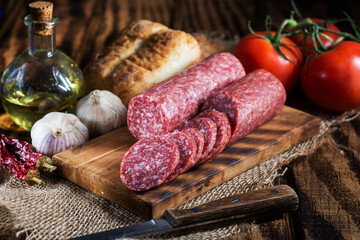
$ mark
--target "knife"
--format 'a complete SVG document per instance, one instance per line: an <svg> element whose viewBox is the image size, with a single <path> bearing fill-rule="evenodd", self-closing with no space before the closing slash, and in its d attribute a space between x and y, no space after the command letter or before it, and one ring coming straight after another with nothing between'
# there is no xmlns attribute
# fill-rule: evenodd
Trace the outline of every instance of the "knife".
<svg viewBox="0 0 360 240"><path fill-rule="evenodd" d="M275 216L284 212L296 210L299 202L296 192L290 187L286 185L278 185L269 188L256 190L234 195L197 206L190 209L169 209L165 211L162 217L153 219L148 221L120 228L78 237L71 239L76 240L114 239L139 236L157 233L175 232L192 229L197 229L212 226L216 226L222 223L226 223L230 224L236 221L248 221L266 217Z"/></svg>

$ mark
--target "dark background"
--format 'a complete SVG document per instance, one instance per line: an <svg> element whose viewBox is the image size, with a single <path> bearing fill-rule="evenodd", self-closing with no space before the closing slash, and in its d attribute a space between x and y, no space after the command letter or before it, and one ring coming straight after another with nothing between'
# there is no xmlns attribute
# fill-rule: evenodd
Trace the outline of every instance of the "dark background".
<svg viewBox="0 0 360 240"><path fill-rule="evenodd" d="M190 33L195 32L203 32L213 36L219 36L229 41L238 39L248 33L247 23L251 20L253 28L258 31L264 30L264 23L266 15L271 16L275 24L279 24L284 18L288 18L292 9L290 1L275 0L125 0L61 0L55 1L55 14L60 17L60 23L57 28L57 48L71 57L83 68L93 55L101 51L127 23L133 20L147 19L165 24L171 28L183 30ZM299 211L291 215L286 215L282 221L269 221L259 224L258 229L264 239L294 239L360 239L360 160L360 120L358 116L352 120L332 125L334 131L329 133L332 140L321 145L313 154L293 160L283 180L295 189L299 196L300 202ZM27 12L27 4L31 1L21 0L0 0L0 75L4 71L7 65L19 54L28 48L27 28L23 25L23 19ZM355 0L314 0L310 1L296 1L298 7L304 17L331 18L343 18L345 10L360 26L360 0ZM29 134L16 132L16 126L11 126L11 133L25 138ZM349 30L349 25L340 23L339 27L344 30ZM1 114L2 119L6 118L5 114Z"/></svg>
<svg viewBox="0 0 360 240"><path fill-rule="evenodd" d="M236 36L241 37L249 33L247 25L250 19L253 29L259 31L264 30L265 15L271 16L274 24L280 24L282 20L290 16L292 8L290 1L282 0L178 0L106 0L102 1L86 0L60 0L55 2L55 14L60 17L60 23L57 28L57 47L76 60L81 67L85 65L92 54L101 50L104 44L109 43L117 33L128 23L132 20L143 18L163 23L171 28L183 30L187 32L215 32L222 33L226 39L231 39ZM0 6L2 10L0 24L0 73L4 70L7 64L18 54L27 49L27 30L23 23L23 18L27 13L27 3L32 1L20 0L0 0ZM303 17L334 18L342 18L344 10L353 18L356 23L360 24L360 1L352 0L315 0L295 1ZM349 31L349 24L338 24L340 28ZM11 45L11 39L17 45Z"/></svg>

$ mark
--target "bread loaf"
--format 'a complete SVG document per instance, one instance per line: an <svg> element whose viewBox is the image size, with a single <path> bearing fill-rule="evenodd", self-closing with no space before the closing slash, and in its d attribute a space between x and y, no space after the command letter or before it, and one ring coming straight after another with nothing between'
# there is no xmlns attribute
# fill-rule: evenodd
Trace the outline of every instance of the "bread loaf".
<svg viewBox="0 0 360 240"><path fill-rule="evenodd" d="M131 23L121 31L115 40L105 49L101 55L96 55L88 65L84 68L84 74L88 93L96 89L111 90L110 82L106 80L106 79L122 61L131 55L137 50L143 46L145 40L154 33L161 30L168 29L166 26L146 20L142 20Z"/></svg>
<svg viewBox="0 0 360 240"><path fill-rule="evenodd" d="M197 61L201 53L200 48L197 42L192 36L181 31L167 30L163 31L160 31L152 35L148 40L146 44L135 53L123 61L110 77L110 80L113 85L112 91L121 98L123 102L127 105L133 97L141 93L156 84L180 72Z"/></svg>
<svg viewBox="0 0 360 240"><path fill-rule="evenodd" d="M97 89L103 89L108 90L119 96L124 104L127 106L131 98L141 93L152 86L178 73L198 60L201 54L200 46L196 40L191 35L181 31L172 30L161 24L143 20L131 24L122 31L119 36L104 52L101 56L95 57L84 70L84 73L88 92Z"/></svg>

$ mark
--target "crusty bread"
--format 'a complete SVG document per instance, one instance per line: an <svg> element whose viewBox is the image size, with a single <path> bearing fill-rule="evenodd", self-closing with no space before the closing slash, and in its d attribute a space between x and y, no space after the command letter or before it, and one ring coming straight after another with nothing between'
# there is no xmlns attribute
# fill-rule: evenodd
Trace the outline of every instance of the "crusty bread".
<svg viewBox="0 0 360 240"><path fill-rule="evenodd" d="M154 85L182 71L199 60L201 53L201 49L198 43L194 37L182 31L174 30L168 28L161 24L142 20L131 24L122 31L119 36L104 52L101 56L97 56L94 60L89 63L84 72L87 88L87 92L97 89L103 89L108 90L119 96L123 103L127 106L132 98Z"/></svg>
<svg viewBox="0 0 360 240"><path fill-rule="evenodd" d="M123 61L110 77L113 92L120 97L125 105L127 105L133 97L141 93L152 86L180 72L197 61L201 53L200 47L195 39L190 35L182 31L168 30L163 30L154 34L149 38L144 46L128 58Z"/></svg>
<svg viewBox="0 0 360 240"><path fill-rule="evenodd" d="M96 55L94 59L85 67L84 72L87 88L87 92L96 89L104 89L111 90L110 82L105 80L115 69L122 61L131 55L140 48L141 48L145 40L155 33L161 30L169 29L164 25L146 20L141 20L136 22L132 22L121 31L117 37L104 51L102 55Z"/></svg>

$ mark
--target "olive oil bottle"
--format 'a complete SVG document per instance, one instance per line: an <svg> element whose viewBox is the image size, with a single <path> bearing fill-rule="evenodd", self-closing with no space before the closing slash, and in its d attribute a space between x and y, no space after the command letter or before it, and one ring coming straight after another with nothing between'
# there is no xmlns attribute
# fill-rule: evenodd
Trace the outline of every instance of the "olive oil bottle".
<svg viewBox="0 0 360 240"><path fill-rule="evenodd" d="M27 130L31 129L32 125L46 114L53 111L63 111L72 112L77 101L84 93L85 85L82 72L74 61L65 54L55 48L56 39L55 36L55 28L59 21L58 17L52 17L52 10L53 4L49 2L34 2L29 5L31 14L25 17L24 22L29 30L29 50L21 54L12 61L4 72L1 81L1 86L0 91L1 97L1 101L5 110L10 116L16 124Z"/></svg>

